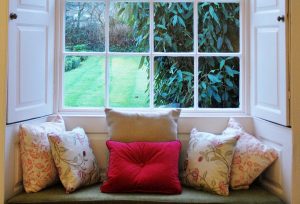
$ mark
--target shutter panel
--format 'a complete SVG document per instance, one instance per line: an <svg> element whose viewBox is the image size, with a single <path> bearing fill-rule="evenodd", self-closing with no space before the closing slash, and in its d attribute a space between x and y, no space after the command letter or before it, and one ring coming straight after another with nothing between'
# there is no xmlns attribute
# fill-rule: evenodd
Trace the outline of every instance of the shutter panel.
<svg viewBox="0 0 300 204"><path fill-rule="evenodd" d="M54 58L54 38L55 8L55 0L9 0L10 20L9 19L8 65L8 73L7 124L51 114L53 113L53 88Z"/></svg>
<svg viewBox="0 0 300 204"><path fill-rule="evenodd" d="M288 125L289 123L288 119L287 78L286 53L286 42L285 27L286 23L285 4L285 0L251 0L251 92L252 106L251 108L253 116L268 120L283 125ZM280 18L284 16L284 20Z"/></svg>

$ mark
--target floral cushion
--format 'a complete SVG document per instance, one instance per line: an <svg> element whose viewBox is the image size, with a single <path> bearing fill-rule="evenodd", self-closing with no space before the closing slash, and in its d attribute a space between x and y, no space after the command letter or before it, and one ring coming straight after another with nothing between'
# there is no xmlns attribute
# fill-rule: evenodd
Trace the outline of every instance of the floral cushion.
<svg viewBox="0 0 300 204"><path fill-rule="evenodd" d="M206 191L215 193L221 195L229 195L229 178L231 167L232 160L235 148L236 143L239 137L235 136L217 136L213 134L202 132L198 132L195 128L191 132L190 140L186 158L184 166L184 171L182 180L185 185L191 186L197 189L201 189Z"/></svg>
<svg viewBox="0 0 300 204"><path fill-rule="evenodd" d="M230 184L231 188L236 189L248 189L250 184L275 160L277 159L278 155L276 150L264 144L253 136L244 131L244 130L240 124L232 118L229 119L228 127L224 130L223 135L236 135L241 136L236 146L236 150L234 155L232 167Z"/></svg>
<svg viewBox="0 0 300 204"><path fill-rule="evenodd" d="M30 124L21 124L19 128L20 150L22 167L23 171L23 182L24 188L26 192L37 192L57 182L58 180L58 176L52 156L48 139L47 134L51 132L59 133L65 131L65 127L64 122L61 116L57 116L52 122L48 122L42 123L38 125Z"/></svg>
<svg viewBox="0 0 300 204"><path fill-rule="evenodd" d="M71 131L64 132L59 134L48 134L49 141L51 146L51 149L55 164L58 170L59 177L62 183L65 188L67 193L73 192L74 191L81 186L90 185L100 181L100 174L98 164L91 148L89 142L88 138L82 128L76 128Z"/></svg>

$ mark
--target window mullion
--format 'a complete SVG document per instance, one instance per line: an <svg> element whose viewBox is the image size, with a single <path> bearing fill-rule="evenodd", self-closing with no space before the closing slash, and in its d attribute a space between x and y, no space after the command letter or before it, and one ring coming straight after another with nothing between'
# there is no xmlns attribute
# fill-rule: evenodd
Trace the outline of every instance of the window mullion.
<svg viewBox="0 0 300 204"><path fill-rule="evenodd" d="M109 81L110 77L109 76L110 72L109 74L109 16L110 4L110 0L105 0L105 103L104 101L105 107L109 107Z"/></svg>
<svg viewBox="0 0 300 204"><path fill-rule="evenodd" d="M60 92L59 93L60 97L59 104L59 108L61 111L64 107L64 84L64 74L65 58L65 54L64 56L65 50L65 14L66 16L65 7L65 2L67 1L62 1L60 7L62 15L60 16L61 24L60 26L62 34L61 36L60 43L61 47L60 47L62 55L60 57L59 55L60 65L61 69L59 69L59 77L60 75L59 84L59 88Z"/></svg>
<svg viewBox="0 0 300 204"><path fill-rule="evenodd" d="M150 89L150 108L154 108L154 5L153 0L150 0L149 4L150 20L149 40L150 46L150 87L149 85Z"/></svg>
<svg viewBox="0 0 300 204"><path fill-rule="evenodd" d="M194 109L198 109L198 93L199 95L198 88L198 84L199 86L198 79L198 65L199 61L197 53L198 53L198 2L196 1L194 1L194 19L193 17L194 23L193 21L194 25Z"/></svg>
<svg viewBox="0 0 300 204"><path fill-rule="evenodd" d="M222 52L224 53L217 53L211 52L209 53L201 52L197 54L199 58L200 57L233 57L240 56L238 57L242 56L242 53L241 52L235 53L229 53L231 52L226 53Z"/></svg>

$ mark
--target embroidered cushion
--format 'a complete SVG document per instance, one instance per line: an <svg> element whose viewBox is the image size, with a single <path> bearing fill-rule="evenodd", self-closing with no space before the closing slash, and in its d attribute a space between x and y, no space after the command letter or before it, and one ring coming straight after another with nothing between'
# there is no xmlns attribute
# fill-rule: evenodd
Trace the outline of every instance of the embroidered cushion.
<svg viewBox="0 0 300 204"><path fill-rule="evenodd" d="M164 142L139 142L125 143L113 141L108 141L106 143L110 153L109 159L108 178L100 188L102 192L109 193L139 192L150 193L175 194L179 194L182 190L178 175L178 167L179 155L181 147L181 143L178 141Z"/></svg>
<svg viewBox="0 0 300 204"><path fill-rule="evenodd" d="M82 128L76 128L71 131L69 131L57 134L48 134L49 141L51 146L51 149L55 164L58 170L59 177L62 183L65 188L67 193L73 192L80 187L90 185L100 181L100 174L98 164L91 148L89 142L88 138Z"/></svg>
<svg viewBox="0 0 300 204"><path fill-rule="evenodd" d="M64 122L61 116L56 116L52 122L47 122L36 125L32 124L21 124L19 128L20 149L21 161L23 172L23 182L24 188L27 193L32 192L37 192L57 182L58 180L58 176L53 159L51 154L50 145L47 136L48 133L53 132L59 133L65 131L65 127Z"/></svg>
<svg viewBox="0 0 300 204"><path fill-rule="evenodd" d="M240 138L236 146L236 150L233 159L230 184L231 188L236 189L248 189L250 184L275 160L277 159L278 155L276 150L264 144L253 136L244 131L243 127L235 120L231 117L228 123L228 127L224 130L223 135L238 135Z"/></svg>
<svg viewBox="0 0 300 204"><path fill-rule="evenodd" d="M111 140L123 142L152 142L173 141L177 139L177 124L180 113L180 109L175 110L171 110L167 112L143 113L123 112L111 109L105 109L106 117L108 128L108 132Z"/></svg>
<svg viewBox="0 0 300 204"><path fill-rule="evenodd" d="M238 137L236 136L219 136L212 134L203 132L199 132L194 128L191 133L187 155L184 166L184 171L182 180L184 184L199 189L225 196L229 195L229 177L231 168L231 164L234 152L235 147Z"/></svg>

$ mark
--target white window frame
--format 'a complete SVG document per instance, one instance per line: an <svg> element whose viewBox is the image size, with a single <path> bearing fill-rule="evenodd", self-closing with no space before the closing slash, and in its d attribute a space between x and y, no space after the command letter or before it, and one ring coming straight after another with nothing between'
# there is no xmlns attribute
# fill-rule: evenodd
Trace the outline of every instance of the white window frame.
<svg viewBox="0 0 300 204"><path fill-rule="evenodd" d="M218 116L245 115L249 114L249 83L250 79L249 68L249 53L247 47L249 46L246 40L249 37L246 32L250 29L246 26L248 21L247 17L248 13L245 8L246 4L245 0L186 0L183 2L192 2L194 5L194 16L193 14L194 31L198 31L198 12L197 7L198 3L207 2L240 3L240 47L239 52L233 53L198 53L198 32L194 32L194 52L174 53L154 52L154 5L155 2L182 2L182 0L126 0L126 2L148 2L150 9L150 31L149 40L150 44L149 48L149 52L145 53L119 52L109 52L109 6L110 2L119 2L122 0L88 0L86 1L99 2L103 2L106 4L105 9L105 52L65 52L65 0L60 0L58 6L57 35L58 39L57 54L57 71L58 81L56 100L56 107L57 111L68 115L104 115L104 107L96 108L66 108L63 106L64 102L63 84L64 80L64 62L65 56L105 56L105 107L108 107L109 99L109 56L146 56L150 58L150 107L146 108L117 108L120 109L125 109L129 111L135 111L137 110L147 112L159 110L166 110L170 108L158 108L154 107L154 85L154 58L158 56L189 57L194 57L194 73L198 73L198 65L199 57L226 57L231 56L239 58L240 62L239 97L240 108L198 108L198 81L198 75L194 74L194 108L182 108L182 115L187 116ZM83 0L72 0L75 1L85 1Z"/></svg>

